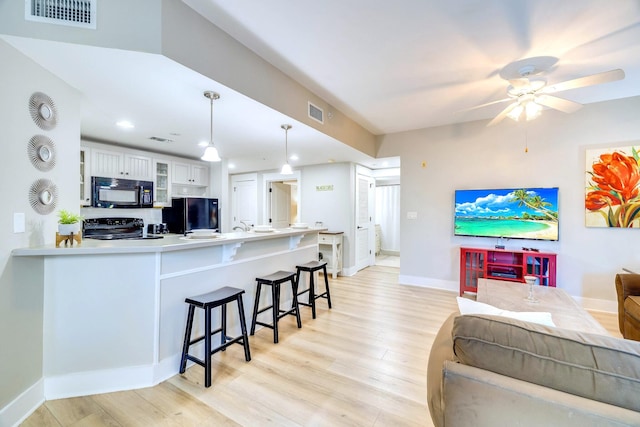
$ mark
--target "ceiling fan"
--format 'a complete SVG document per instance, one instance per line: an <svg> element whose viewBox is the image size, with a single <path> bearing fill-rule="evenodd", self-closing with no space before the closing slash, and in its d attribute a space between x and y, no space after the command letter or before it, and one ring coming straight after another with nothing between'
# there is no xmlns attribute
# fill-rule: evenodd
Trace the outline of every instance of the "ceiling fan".
<svg viewBox="0 0 640 427"><path fill-rule="evenodd" d="M626 76L622 69L616 69L586 76L554 84L548 86L546 78L537 76L542 72L547 71L558 59L554 57L544 56L525 59L514 62L504 67L500 72L500 76L509 82L507 90L507 98L480 105L469 109L472 110L504 102L511 103L489 122L487 126L494 126L507 117L517 121L522 119L531 120L539 116L544 106L567 113L575 112L583 106L582 104L552 95L558 92L620 80Z"/></svg>

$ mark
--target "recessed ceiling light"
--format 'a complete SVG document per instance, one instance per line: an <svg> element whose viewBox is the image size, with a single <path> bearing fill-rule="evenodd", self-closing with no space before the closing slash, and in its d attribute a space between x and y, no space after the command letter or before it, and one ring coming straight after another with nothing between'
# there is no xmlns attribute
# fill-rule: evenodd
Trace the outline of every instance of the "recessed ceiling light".
<svg viewBox="0 0 640 427"><path fill-rule="evenodd" d="M289 159L294 161L299 160L299 158L296 154L292 154L289 158Z"/></svg>
<svg viewBox="0 0 640 427"><path fill-rule="evenodd" d="M135 127L133 123L127 120L121 120L116 123L117 126L124 129L131 129Z"/></svg>
<svg viewBox="0 0 640 427"><path fill-rule="evenodd" d="M229 163L228 165L228 169L235 169L236 167L236 165L232 163Z"/></svg>
<svg viewBox="0 0 640 427"><path fill-rule="evenodd" d="M197 144L201 147L205 147L209 145L209 142L207 141L202 141Z"/></svg>

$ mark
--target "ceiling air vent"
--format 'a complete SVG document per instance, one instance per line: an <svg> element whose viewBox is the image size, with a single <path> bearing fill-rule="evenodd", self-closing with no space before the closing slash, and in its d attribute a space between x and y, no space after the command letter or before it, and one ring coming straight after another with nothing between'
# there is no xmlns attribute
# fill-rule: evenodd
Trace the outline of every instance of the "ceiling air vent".
<svg viewBox="0 0 640 427"><path fill-rule="evenodd" d="M96 8L97 0L25 0L25 20L92 29L96 29Z"/></svg>
<svg viewBox="0 0 640 427"><path fill-rule="evenodd" d="M308 102L308 117L317 121L322 124L324 124L324 114L323 110L310 102Z"/></svg>
<svg viewBox="0 0 640 427"><path fill-rule="evenodd" d="M161 142L165 142L169 143L174 142L174 140L161 137L153 136L151 137L149 137L149 139L154 141Z"/></svg>

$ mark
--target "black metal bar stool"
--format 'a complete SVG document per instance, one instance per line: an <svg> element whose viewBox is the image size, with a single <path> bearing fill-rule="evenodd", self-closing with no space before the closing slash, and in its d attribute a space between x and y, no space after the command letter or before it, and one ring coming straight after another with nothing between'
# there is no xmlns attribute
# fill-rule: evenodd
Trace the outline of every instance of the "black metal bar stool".
<svg viewBox="0 0 640 427"><path fill-rule="evenodd" d="M223 351L230 345L235 343L243 345L246 362L251 360L249 344L247 333L242 296L244 290L232 287L224 287L212 292L184 299L189 306L180 369L180 374L185 372L187 359L205 368L205 387L211 387L211 356L218 351ZM229 337L226 332L227 321L226 316L226 304L235 301L237 302L242 335L235 337ZM205 324L204 335L191 340L194 312L196 307L204 309ZM211 331L211 309L221 306L221 328ZM188 354L190 346L204 339L204 358L200 359ZM212 349L211 337L217 333L221 333L220 345Z"/></svg>
<svg viewBox="0 0 640 427"><path fill-rule="evenodd" d="M295 279L295 273L287 271L279 271L270 275L260 278L256 278L257 286L250 334L254 336L256 323L257 324L273 329L274 333L274 343L278 343L278 320L287 315L295 315L297 322L297 327L301 328L301 323L296 295L297 293L297 283ZM280 285L290 280L293 294L291 310L280 310ZM272 304L259 310L259 303L262 284L271 286L272 300ZM257 320L257 315L270 309L272 310L272 324L268 324Z"/></svg>
<svg viewBox="0 0 640 427"><path fill-rule="evenodd" d="M297 268L296 281L298 285L298 289L300 289L300 275L303 271L309 273L309 288L298 292L298 296L308 293L308 302L306 303L298 301L299 305L307 306L312 308L312 318L316 319L316 307L315 300L319 298L323 298L327 299L329 309L332 309L330 291L326 268L327 262L325 261L312 261L295 267ZM319 271L319 269L323 271L326 292L317 295L315 288L314 272Z"/></svg>

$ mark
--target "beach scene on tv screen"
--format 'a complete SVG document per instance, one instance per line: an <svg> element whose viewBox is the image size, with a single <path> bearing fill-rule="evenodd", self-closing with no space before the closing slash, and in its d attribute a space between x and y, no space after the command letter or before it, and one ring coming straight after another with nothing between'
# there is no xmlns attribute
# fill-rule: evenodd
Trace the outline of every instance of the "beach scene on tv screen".
<svg viewBox="0 0 640 427"><path fill-rule="evenodd" d="M455 190L455 235L462 236L471 236L544 240L558 240L558 188L521 188L517 189L469 190Z"/></svg>

